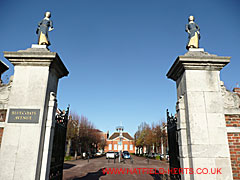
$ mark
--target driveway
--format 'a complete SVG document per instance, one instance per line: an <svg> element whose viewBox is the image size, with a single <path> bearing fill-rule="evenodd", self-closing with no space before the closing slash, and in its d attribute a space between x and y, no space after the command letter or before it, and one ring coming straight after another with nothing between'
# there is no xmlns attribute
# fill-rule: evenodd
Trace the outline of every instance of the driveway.
<svg viewBox="0 0 240 180"><path fill-rule="evenodd" d="M131 180L163 180L167 179L167 174L163 175L163 171L167 172L169 166L168 163L158 160L149 159L149 162L145 157L132 156L132 161L129 159L124 162L119 163L118 159L115 160L115 164L113 159L108 160L104 157L97 158L88 160L66 161L64 165L63 180L120 180L124 179Z"/></svg>

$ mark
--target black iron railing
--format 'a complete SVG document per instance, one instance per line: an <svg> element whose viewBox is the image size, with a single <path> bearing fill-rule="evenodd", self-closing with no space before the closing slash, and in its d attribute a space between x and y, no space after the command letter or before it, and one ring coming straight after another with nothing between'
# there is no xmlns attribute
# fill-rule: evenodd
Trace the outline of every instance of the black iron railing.
<svg viewBox="0 0 240 180"><path fill-rule="evenodd" d="M54 136L52 153L50 170L49 179L52 180L62 180L63 174L63 168L65 152L66 137L68 118L69 110L69 106L65 114L64 111L63 111L56 115L55 120L56 120L55 123Z"/></svg>
<svg viewBox="0 0 240 180"><path fill-rule="evenodd" d="M179 172L180 167L179 152L178 138L177 127L177 119L176 117L172 115L170 117L168 110L167 111L167 131L168 135L169 153L168 151L169 155L170 172L170 178L173 180L180 180L181 178L181 176Z"/></svg>

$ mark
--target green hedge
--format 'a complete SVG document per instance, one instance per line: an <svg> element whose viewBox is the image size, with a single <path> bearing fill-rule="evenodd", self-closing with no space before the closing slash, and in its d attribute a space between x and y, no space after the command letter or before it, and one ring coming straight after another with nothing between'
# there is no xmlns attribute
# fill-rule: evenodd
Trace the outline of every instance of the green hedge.
<svg viewBox="0 0 240 180"><path fill-rule="evenodd" d="M65 156L64 161L67 161L72 160L72 156Z"/></svg>
<svg viewBox="0 0 240 180"><path fill-rule="evenodd" d="M158 155L154 158L157 160L160 160L160 155Z"/></svg>

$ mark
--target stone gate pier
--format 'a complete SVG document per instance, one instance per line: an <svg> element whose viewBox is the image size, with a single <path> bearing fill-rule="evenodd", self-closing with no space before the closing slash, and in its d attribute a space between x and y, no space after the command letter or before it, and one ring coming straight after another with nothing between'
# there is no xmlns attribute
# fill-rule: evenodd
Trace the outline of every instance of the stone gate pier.
<svg viewBox="0 0 240 180"><path fill-rule="evenodd" d="M210 54L201 49L190 49L187 53L181 56L178 56L174 63L168 72L167 77L175 81L176 81L177 91L177 122L180 162L181 168L192 168L195 173L198 168L204 168L208 169L208 173L204 174L197 173L191 174L186 172L181 175L181 179L186 180L233 180L231 165L226 126L224 110L223 98L221 93L220 70L230 62L230 57L224 57ZM215 168L220 170L222 174L215 172Z"/></svg>
<svg viewBox="0 0 240 180"><path fill-rule="evenodd" d="M5 180L29 180L48 179L51 159L51 153L53 139L54 125L56 109L56 96L59 79L68 75L68 71L57 53L51 52L44 46L35 45L31 48L24 50L20 50L16 52L4 52L4 56L14 65L14 75L8 103L6 119L2 141L0 151L0 179Z"/></svg>

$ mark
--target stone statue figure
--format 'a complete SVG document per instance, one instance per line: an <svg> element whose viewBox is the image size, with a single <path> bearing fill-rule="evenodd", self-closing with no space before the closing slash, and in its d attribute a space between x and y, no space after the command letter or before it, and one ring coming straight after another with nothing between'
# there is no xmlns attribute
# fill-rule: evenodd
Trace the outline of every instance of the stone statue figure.
<svg viewBox="0 0 240 180"><path fill-rule="evenodd" d="M193 16L189 16L188 21L189 19L189 23L186 26L186 27L185 31L189 34L188 41L188 43L186 47L187 49L192 48L199 48L199 43L200 35L200 31L199 33L200 29L199 26L194 22L194 18Z"/></svg>
<svg viewBox="0 0 240 180"><path fill-rule="evenodd" d="M43 19L39 22L38 27L36 32L38 35L38 44L41 45L45 45L49 46L50 44L49 38L48 35L48 31L52 31L54 28L53 29L53 24L51 20L49 18L51 17L51 13L50 12L46 12L45 15L44 19Z"/></svg>

